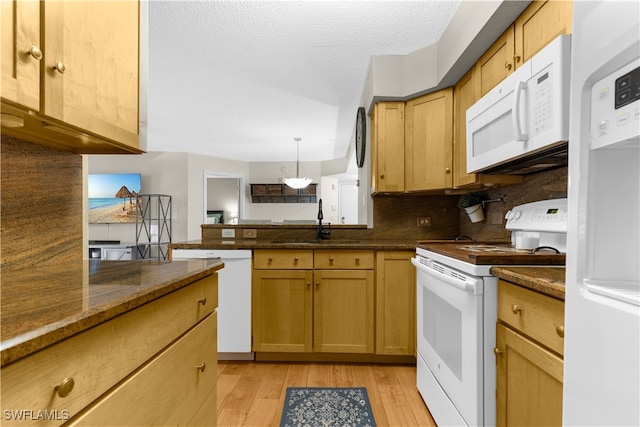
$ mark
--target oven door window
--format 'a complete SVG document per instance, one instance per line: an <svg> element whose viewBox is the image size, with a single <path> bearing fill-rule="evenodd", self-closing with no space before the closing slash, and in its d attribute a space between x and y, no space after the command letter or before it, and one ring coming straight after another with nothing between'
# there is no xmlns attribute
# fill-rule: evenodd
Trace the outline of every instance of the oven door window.
<svg viewBox="0 0 640 427"><path fill-rule="evenodd" d="M418 351L437 380L463 417L467 420L478 420L482 415L482 394L483 380L482 365L483 361L482 310L483 296L454 286L436 275L418 271L418 320L417 324L418 334Z"/></svg>

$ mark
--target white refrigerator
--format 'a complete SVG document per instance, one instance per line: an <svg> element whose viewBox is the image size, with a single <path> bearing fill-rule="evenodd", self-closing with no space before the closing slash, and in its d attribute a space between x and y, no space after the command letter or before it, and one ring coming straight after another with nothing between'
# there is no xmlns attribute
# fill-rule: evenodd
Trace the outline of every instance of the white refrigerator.
<svg viewBox="0 0 640 427"><path fill-rule="evenodd" d="M563 424L569 426L640 426L640 58L640 2L634 1L574 1L569 151L568 232L567 236Z"/></svg>

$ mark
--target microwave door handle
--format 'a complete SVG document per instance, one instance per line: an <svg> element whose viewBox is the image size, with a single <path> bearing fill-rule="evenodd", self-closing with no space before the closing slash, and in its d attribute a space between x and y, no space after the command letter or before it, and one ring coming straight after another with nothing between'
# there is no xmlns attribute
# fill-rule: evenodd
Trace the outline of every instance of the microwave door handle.
<svg viewBox="0 0 640 427"><path fill-rule="evenodd" d="M515 93L514 102L512 110L512 116L513 128L515 132L515 141L526 141L528 138L526 133L522 131L521 125L520 114L521 95L526 89L527 83L519 80Z"/></svg>

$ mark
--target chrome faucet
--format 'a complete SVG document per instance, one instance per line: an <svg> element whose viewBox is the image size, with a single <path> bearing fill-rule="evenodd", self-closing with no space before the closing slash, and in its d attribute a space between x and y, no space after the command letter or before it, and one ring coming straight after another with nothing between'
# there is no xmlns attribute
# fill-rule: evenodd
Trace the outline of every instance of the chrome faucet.
<svg viewBox="0 0 640 427"><path fill-rule="evenodd" d="M323 228L322 223L323 216L322 207L322 199L319 199L319 209L317 217L318 221L317 234L317 239L328 239L331 231L330 229L330 225L329 223L329 228Z"/></svg>

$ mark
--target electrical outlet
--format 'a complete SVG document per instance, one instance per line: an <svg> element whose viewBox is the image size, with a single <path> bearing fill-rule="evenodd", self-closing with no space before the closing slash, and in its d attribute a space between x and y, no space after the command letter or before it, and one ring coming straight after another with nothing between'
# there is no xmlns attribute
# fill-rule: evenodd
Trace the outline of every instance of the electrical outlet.
<svg viewBox="0 0 640 427"><path fill-rule="evenodd" d="M235 238L235 229L222 229L222 238Z"/></svg>
<svg viewBox="0 0 640 427"><path fill-rule="evenodd" d="M501 212L491 213L491 224L496 225L501 225L503 224L503 220L504 214Z"/></svg>
<svg viewBox="0 0 640 427"><path fill-rule="evenodd" d="M417 226L420 227L430 227L431 225L431 217L418 217L417 220Z"/></svg>

